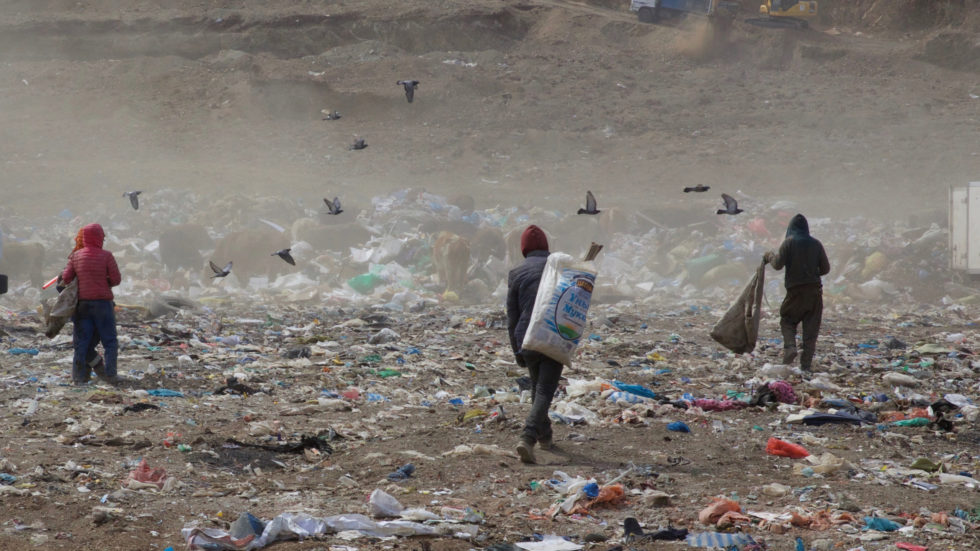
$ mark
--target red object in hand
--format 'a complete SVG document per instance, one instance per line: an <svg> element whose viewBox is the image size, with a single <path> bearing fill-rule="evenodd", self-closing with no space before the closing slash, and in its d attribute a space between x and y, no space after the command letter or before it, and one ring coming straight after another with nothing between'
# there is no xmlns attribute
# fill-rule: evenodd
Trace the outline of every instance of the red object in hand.
<svg viewBox="0 0 980 551"><path fill-rule="evenodd" d="M767 443L766 450L768 454L772 455L792 458L797 459L806 457L810 455L808 451L801 446L780 440L772 436Z"/></svg>
<svg viewBox="0 0 980 551"><path fill-rule="evenodd" d="M46 289L55 284L59 278L61 276L56 276L42 286L42 289Z"/></svg>

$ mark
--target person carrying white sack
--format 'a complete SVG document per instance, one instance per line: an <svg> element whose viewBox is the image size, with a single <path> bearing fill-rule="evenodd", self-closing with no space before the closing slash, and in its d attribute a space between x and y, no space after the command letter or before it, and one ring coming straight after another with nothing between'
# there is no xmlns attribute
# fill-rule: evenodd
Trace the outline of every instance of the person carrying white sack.
<svg viewBox="0 0 980 551"><path fill-rule="evenodd" d="M508 316L508 333L517 364L527 368L532 382L532 404L517 451L522 462L535 464L534 447L538 443L545 451L553 448L553 434L548 412L559 383L563 368L562 363L538 352L521 349L530 323L541 277L550 254L547 238L543 230L534 224L526 228L521 237L521 250L525 260L521 265L510 271L508 278L507 310Z"/></svg>

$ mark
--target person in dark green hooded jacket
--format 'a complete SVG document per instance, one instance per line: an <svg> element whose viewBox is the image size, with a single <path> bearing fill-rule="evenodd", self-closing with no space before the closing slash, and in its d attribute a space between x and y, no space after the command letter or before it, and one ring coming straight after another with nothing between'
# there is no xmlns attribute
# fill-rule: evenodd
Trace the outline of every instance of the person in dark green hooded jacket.
<svg viewBox="0 0 980 551"><path fill-rule="evenodd" d="M780 325L784 342L783 363L790 366L798 355L796 342L797 328L802 322L802 352L800 356L800 368L807 372L811 370L818 335L821 323L823 306L821 277L829 273L830 265L822 243L810 235L808 223L803 214L797 214L790 220L785 238L778 251L769 251L763 257L776 271L785 268L785 281L786 295L780 307Z"/></svg>

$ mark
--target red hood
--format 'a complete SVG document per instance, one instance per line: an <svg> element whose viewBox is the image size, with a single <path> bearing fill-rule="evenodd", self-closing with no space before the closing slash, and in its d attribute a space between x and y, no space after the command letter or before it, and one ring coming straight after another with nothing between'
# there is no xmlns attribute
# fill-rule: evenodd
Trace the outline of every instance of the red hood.
<svg viewBox="0 0 980 551"><path fill-rule="evenodd" d="M95 223L84 226L82 229L83 242L86 247L92 247L100 249L103 247L105 234L103 228L98 223Z"/></svg>

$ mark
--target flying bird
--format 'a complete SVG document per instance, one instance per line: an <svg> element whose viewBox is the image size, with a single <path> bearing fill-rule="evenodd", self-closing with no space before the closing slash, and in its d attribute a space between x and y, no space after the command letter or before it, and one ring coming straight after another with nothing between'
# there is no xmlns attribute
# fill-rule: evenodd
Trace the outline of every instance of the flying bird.
<svg viewBox="0 0 980 551"><path fill-rule="evenodd" d="M417 80L399 80L395 84L403 86L408 103L412 103L414 98L414 92L418 87L420 82Z"/></svg>
<svg viewBox="0 0 980 551"><path fill-rule="evenodd" d="M343 212L339 198L335 197L332 202L326 198L322 199L328 208L328 214L337 215Z"/></svg>
<svg viewBox="0 0 980 551"><path fill-rule="evenodd" d="M325 109L320 111L326 116L321 120L337 120L341 118L341 114L335 110L331 112L331 111Z"/></svg>
<svg viewBox="0 0 980 551"><path fill-rule="evenodd" d="M349 150L362 150L368 147L363 138L357 138L353 144L349 146Z"/></svg>
<svg viewBox="0 0 980 551"><path fill-rule="evenodd" d="M229 261L226 266L221 270L213 261L209 261L210 267L214 273L213 278L223 278L230 274L232 267L233 262Z"/></svg>
<svg viewBox="0 0 980 551"><path fill-rule="evenodd" d="M296 264L293 258L290 253L291 248L286 248L273 253L269 256L278 256L286 262L291 265L295 266Z"/></svg>
<svg viewBox="0 0 980 551"><path fill-rule="evenodd" d="M591 191L587 191L586 200L586 208L578 210L577 214L585 214L594 215L599 214L600 210L597 209L597 205L595 197Z"/></svg>
<svg viewBox="0 0 980 551"><path fill-rule="evenodd" d="M744 211L739 208L736 200L732 197L722 192L722 197L724 201L725 205L725 209L718 209L717 212L718 215L727 214L732 215L736 215Z"/></svg>
<svg viewBox="0 0 980 551"><path fill-rule="evenodd" d="M128 191L123 193L123 197L128 197L132 206L134 210L139 210L139 201L138 197L143 191Z"/></svg>
<svg viewBox="0 0 980 551"><path fill-rule="evenodd" d="M702 184L698 184L693 187L684 187L683 190L686 193L693 192L697 192L699 193L708 191L710 188L710 186L706 186Z"/></svg>

